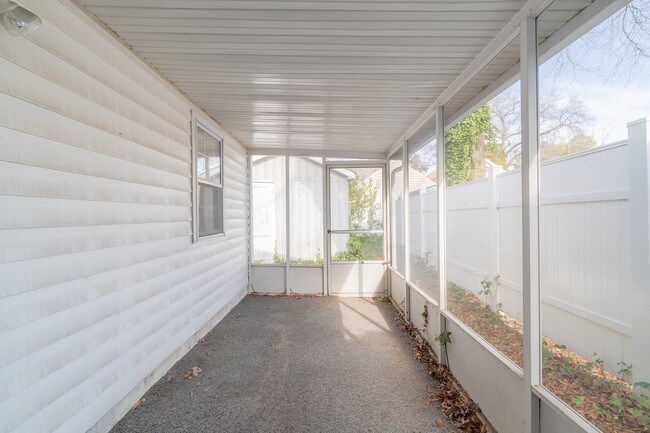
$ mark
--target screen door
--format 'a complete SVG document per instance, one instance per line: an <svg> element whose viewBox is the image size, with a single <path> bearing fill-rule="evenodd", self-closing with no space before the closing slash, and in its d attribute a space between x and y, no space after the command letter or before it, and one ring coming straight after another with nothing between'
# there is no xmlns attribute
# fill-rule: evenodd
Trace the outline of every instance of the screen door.
<svg viewBox="0 0 650 433"><path fill-rule="evenodd" d="M333 295L364 296L382 296L385 291L384 273L386 268L385 221L385 166L381 164L360 164L332 163L327 165L327 230L328 254L328 292Z"/></svg>

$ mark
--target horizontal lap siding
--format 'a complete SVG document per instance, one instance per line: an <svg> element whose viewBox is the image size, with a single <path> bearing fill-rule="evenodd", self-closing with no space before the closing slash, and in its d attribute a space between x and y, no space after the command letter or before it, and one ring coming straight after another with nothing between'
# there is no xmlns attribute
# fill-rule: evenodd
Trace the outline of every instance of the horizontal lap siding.
<svg viewBox="0 0 650 433"><path fill-rule="evenodd" d="M41 29L24 39L0 35L0 204L0 378L0 432L86 431L119 405L127 409L131 403L121 401L150 378L152 372L190 348L198 332L235 301L247 287L247 174L245 150L229 135L225 134L225 237L208 239L192 244L191 111L196 108L91 22L66 2L24 2L44 20Z"/></svg>

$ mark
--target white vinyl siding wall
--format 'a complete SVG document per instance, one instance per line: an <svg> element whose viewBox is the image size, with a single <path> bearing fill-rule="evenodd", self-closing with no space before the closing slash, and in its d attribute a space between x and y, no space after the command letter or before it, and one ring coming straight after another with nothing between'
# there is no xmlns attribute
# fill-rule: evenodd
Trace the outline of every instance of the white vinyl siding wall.
<svg viewBox="0 0 650 433"><path fill-rule="evenodd" d="M11 37L0 28L0 384L0 432L63 432L106 431L143 393L247 292L248 223L247 162L245 149L217 124L210 125L223 135L225 150L225 236L192 243L191 115L197 108L93 21L67 1L32 1L20 2L43 18L42 27L26 37Z"/></svg>

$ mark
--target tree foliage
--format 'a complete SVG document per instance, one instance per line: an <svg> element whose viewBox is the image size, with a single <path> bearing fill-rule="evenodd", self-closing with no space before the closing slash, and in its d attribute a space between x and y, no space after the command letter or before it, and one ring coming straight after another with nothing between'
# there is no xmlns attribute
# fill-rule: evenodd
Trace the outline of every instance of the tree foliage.
<svg viewBox="0 0 650 433"><path fill-rule="evenodd" d="M380 213L381 207L377 203L377 199L379 192L379 183L372 180L372 178L363 178L360 176L356 176L348 182L348 196L350 209L349 216L349 227L351 230L372 229L381 229L382 226Z"/></svg>
<svg viewBox="0 0 650 433"><path fill-rule="evenodd" d="M445 177L447 185L451 186L470 181L485 175L485 156L488 142L494 142L494 131L491 121L490 111L487 105L483 105L449 130L445 136Z"/></svg>
<svg viewBox="0 0 650 433"><path fill-rule="evenodd" d="M364 229L377 230L382 229L381 205L377 202L380 192L380 182L375 182L370 178L364 178L360 176L356 176L348 181L348 197L350 209L348 221L350 230L360 230ZM346 246L346 250L337 252L333 257L334 261L379 260L383 258L383 236L379 234L350 234Z"/></svg>
<svg viewBox="0 0 650 433"><path fill-rule="evenodd" d="M571 142L587 136L584 131L588 129L592 120L588 110L582 101L576 97L563 97L556 90L544 92L540 95L539 114L539 134L543 160L551 159L560 156L588 149L588 146L573 146ZM519 87L514 85L497 96L488 103L490 113L495 134L493 143L488 143L487 158L507 170L521 168L521 109ZM596 140L583 140L582 144L592 143L591 147L596 146Z"/></svg>

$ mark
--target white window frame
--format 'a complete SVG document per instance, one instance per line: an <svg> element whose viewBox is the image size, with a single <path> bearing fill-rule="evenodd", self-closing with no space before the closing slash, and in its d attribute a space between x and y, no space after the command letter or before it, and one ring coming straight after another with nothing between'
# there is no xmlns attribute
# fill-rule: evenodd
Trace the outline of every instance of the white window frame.
<svg viewBox="0 0 650 433"><path fill-rule="evenodd" d="M193 220L193 242L197 242L202 239L225 236L225 178L224 174L225 170L224 151L225 143L222 135L217 132L207 121L195 114L192 118L192 134L191 138L192 152L192 172L193 190L192 194ZM218 233L214 233L201 236L199 233L199 201L198 192L200 184L221 188L223 197L221 217L222 219L221 223L222 231ZM220 170L220 183L199 179L198 175L197 158L198 155L196 139L199 126L204 131L216 139L221 143L220 150L221 169Z"/></svg>

